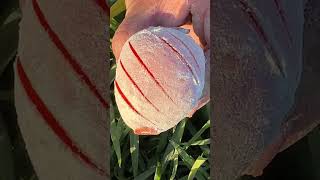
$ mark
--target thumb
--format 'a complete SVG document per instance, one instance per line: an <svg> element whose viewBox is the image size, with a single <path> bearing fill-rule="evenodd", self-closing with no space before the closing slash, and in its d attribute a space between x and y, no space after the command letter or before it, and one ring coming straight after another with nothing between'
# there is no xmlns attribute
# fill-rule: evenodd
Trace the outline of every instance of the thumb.
<svg viewBox="0 0 320 180"><path fill-rule="evenodd" d="M128 4L127 14L124 20L118 28L113 38L112 43L112 49L114 54L117 60L119 58L122 47L129 37L137 32L150 26L154 26L175 27L182 25L187 20L189 12L190 6L185 0L176 0L174 5L169 3L168 6L159 6L155 2L149 1L143 5L143 3L136 1L132 4Z"/></svg>
<svg viewBox="0 0 320 180"><path fill-rule="evenodd" d="M156 24L154 17L152 14L145 14L142 16L138 15L134 16L127 16L118 28L113 38L112 43L112 49L115 56L118 61L122 47L127 40L127 39L135 33L150 26L155 26Z"/></svg>

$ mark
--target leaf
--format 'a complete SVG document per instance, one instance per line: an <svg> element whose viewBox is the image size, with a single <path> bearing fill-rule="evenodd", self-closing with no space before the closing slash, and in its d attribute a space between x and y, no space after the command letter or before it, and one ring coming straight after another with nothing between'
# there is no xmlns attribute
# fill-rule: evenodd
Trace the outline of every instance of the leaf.
<svg viewBox="0 0 320 180"><path fill-rule="evenodd" d="M175 127L173 135L171 140L169 141L181 142L182 136L183 136L186 123L186 120L187 119L183 120ZM170 160L172 160L174 153L174 147L172 146L167 146L167 147L163 156L162 165L162 170L165 171L166 167Z"/></svg>
<svg viewBox="0 0 320 180"><path fill-rule="evenodd" d="M14 59L15 56L17 52L18 43L19 33L18 28L19 30L18 24L18 20L15 21L10 23L2 26L0 28L0 74L1 75L11 60Z"/></svg>
<svg viewBox="0 0 320 180"><path fill-rule="evenodd" d="M183 163L184 161L186 165L191 168L194 162L194 159L183 149L175 142L171 140L170 141L170 142L175 149L177 150L179 155L183 161Z"/></svg>
<svg viewBox="0 0 320 180"><path fill-rule="evenodd" d="M117 0L111 7L110 17L111 19L115 17L125 10L126 8L125 4L125 0Z"/></svg>
<svg viewBox="0 0 320 180"><path fill-rule="evenodd" d="M209 128L210 128L210 120L208 120L198 132L186 143L186 146L190 146L192 144L201 137L202 134Z"/></svg>
<svg viewBox="0 0 320 180"><path fill-rule="evenodd" d="M205 140L200 140L192 143L191 146L198 146L209 145L210 143L210 139L203 139Z"/></svg>
<svg viewBox="0 0 320 180"><path fill-rule="evenodd" d="M121 131L118 127L116 121L117 120L112 120L110 128L111 132L111 138L113 145L113 149L115 150L117 158L118 158L118 164L120 168L121 166L122 161L121 154L120 141Z"/></svg>
<svg viewBox="0 0 320 180"><path fill-rule="evenodd" d="M182 160L185 164L186 165L191 169L195 161L192 156L191 156L180 146L175 142L171 140L170 141L170 142L175 149L179 152L179 158L180 156ZM199 169L199 170L203 176L208 177L209 177L209 174L205 171L201 169Z"/></svg>
<svg viewBox="0 0 320 180"><path fill-rule="evenodd" d="M178 161L179 163L178 159L179 153L177 150L175 150L173 156L173 167L172 172L170 178L170 180L174 180L175 177L177 172L178 166Z"/></svg>
<svg viewBox="0 0 320 180"><path fill-rule="evenodd" d="M136 135L132 133L130 133L130 149L132 164L134 177L136 177L138 175L138 171L139 149L139 136Z"/></svg>
<svg viewBox="0 0 320 180"><path fill-rule="evenodd" d="M1 26L1 29L4 25L5 26L13 22L18 21L21 19L22 15L20 10L18 9L15 10L11 13L9 15L4 21Z"/></svg>
<svg viewBox="0 0 320 180"><path fill-rule="evenodd" d="M12 54L7 55L7 56L6 58L4 54L2 59L1 57L0 59L0 77L2 74L3 73L10 62L10 61L14 59L17 53L17 52L16 48L15 50L12 50L14 51L10 53Z"/></svg>
<svg viewBox="0 0 320 180"><path fill-rule="evenodd" d="M4 101L13 102L14 96L14 92L11 90L4 91L0 90L0 101Z"/></svg>
<svg viewBox="0 0 320 180"><path fill-rule="evenodd" d="M4 123L3 120L2 116L0 111L0 153L1 157L0 166L0 180L14 180L14 166L13 157L10 139L8 135L7 128Z"/></svg>
<svg viewBox="0 0 320 180"><path fill-rule="evenodd" d="M159 138L159 142L157 148L157 154L160 154L167 145L168 136L168 132L164 132L160 134Z"/></svg>
<svg viewBox="0 0 320 180"><path fill-rule="evenodd" d="M162 175L161 168L161 164L159 161L157 164L156 171L154 176L154 180L160 180L161 178L161 173Z"/></svg>
<svg viewBox="0 0 320 180"><path fill-rule="evenodd" d="M133 179L136 180L146 180L147 179L155 172L156 168L154 165L153 167L151 167L146 171L141 174L135 178Z"/></svg>
<svg viewBox="0 0 320 180"><path fill-rule="evenodd" d="M182 176L184 177L177 179L180 180L187 180L188 176L187 174L186 176Z"/></svg>
<svg viewBox="0 0 320 180"><path fill-rule="evenodd" d="M115 32L120 24L118 21L113 18L112 18L110 22L110 26L111 30Z"/></svg>
<svg viewBox="0 0 320 180"><path fill-rule="evenodd" d="M193 180L196 174L201 166L202 164L203 166L204 162L208 159L206 158L201 157L203 156L199 156L194 163L189 174L188 179L189 180Z"/></svg>
<svg viewBox="0 0 320 180"><path fill-rule="evenodd" d="M109 75L111 82L110 80L110 85L112 85L114 81L116 73L116 67L117 67L115 63L111 68L109 74Z"/></svg>
<svg viewBox="0 0 320 180"><path fill-rule="evenodd" d="M308 141L309 147L311 154L312 158L312 162L314 169L315 175L317 178L318 180L320 177L320 140L319 142L320 136L320 130L319 128L315 128L308 136Z"/></svg>

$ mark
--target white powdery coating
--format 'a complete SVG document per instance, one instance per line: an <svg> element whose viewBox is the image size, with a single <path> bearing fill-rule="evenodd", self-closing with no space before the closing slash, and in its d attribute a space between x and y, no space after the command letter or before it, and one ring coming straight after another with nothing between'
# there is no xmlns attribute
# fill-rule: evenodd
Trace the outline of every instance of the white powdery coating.
<svg viewBox="0 0 320 180"><path fill-rule="evenodd" d="M119 111L125 123L131 128L135 130L142 128L150 128L156 130L156 135L173 127L191 112L192 112L200 98L204 87L205 79L205 57L202 49L188 36L182 32L173 28L155 27L150 27L137 33L130 37L123 47L118 62L116 73L116 80L123 94L119 93L115 85L115 96ZM131 49L130 44L135 49ZM121 96L125 95L126 99ZM136 51L137 55L132 51Z"/></svg>

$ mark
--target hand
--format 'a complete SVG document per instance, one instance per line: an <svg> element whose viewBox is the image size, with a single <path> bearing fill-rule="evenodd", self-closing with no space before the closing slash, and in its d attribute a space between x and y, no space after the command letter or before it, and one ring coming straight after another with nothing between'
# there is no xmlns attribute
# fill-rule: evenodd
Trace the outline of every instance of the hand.
<svg viewBox="0 0 320 180"><path fill-rule="evenodd" d="M118 58L121 51L122 46L130 36L139 31L150 26L155 26L176 27L180 26L184 24L188 21L188 15L191 14L192 15L193 25L196 33L204 44L208 44L210 38L209 35L210 30L209 28L210 24L209 9L210 0L161 0L157 1L143 0L126 0L127 13L125 18L119 27L113 39L112 48L116 58Z"/></svg>
<svg viewBox="0 0 320 180"><path fill-rule="evenodd" d="M184 25L183 27L188 27L192 31L188 34L197 41L199 38L204 48L207 61L206 72L206 78L205 89L203 93L203 96L194 110L196 111L209 101L210 97L209 91L210 77L209 58L210 46L209 48L210 40L210 13L209 9L210 5L210 0L161 0L157 1L143 0L126 0L127 11L125 18L119 27L112 41L112 49L117 60L119 57L122 47L129 37L141 30L150 26L178 27ZM193 22L192 27L185 25L189 19L191 13L192 22Z"/></svg>

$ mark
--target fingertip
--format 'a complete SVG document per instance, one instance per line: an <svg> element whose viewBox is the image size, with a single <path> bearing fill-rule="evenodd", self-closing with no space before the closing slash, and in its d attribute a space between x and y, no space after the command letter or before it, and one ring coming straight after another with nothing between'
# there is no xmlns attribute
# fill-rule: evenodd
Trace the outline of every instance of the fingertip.
<svg viewBox="0 0 320 180"><path fill-rule="evenodd" d="M137 32L152 25L153 25L153 18L151 15L147 14L146 13L144 17L137 16L133 14L127 13L125 18L118 28L113 38L112 43L112 49L117 60L119 58L121 51L122 48L125 43L130 37L131 36Z"/></svg>
<svg viewBox="0 0 320 180"><path fill-rule="evenodd" d="M120 30L116 32L112 41L112 49L114 54L116 58L116 60L118 60L121 52L121 50L123 46L129 37L129 33L126 31Z"/></svg>

